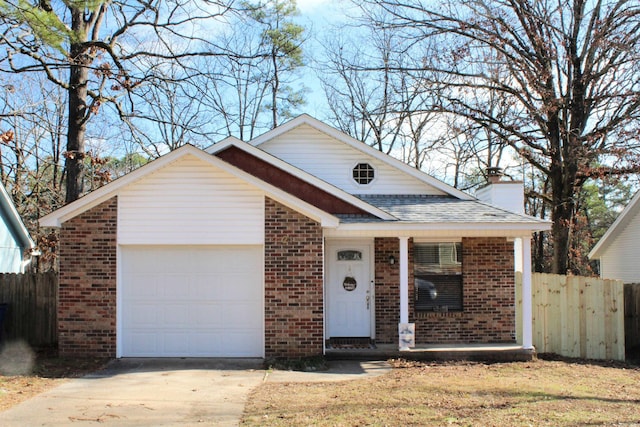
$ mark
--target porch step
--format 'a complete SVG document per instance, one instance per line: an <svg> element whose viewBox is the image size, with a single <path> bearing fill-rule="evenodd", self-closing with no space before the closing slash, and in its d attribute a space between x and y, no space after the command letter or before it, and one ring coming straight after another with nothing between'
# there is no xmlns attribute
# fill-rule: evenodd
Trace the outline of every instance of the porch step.
<svg viewBox="0 0 640 427"><path fill-rule="evenodd" d="M348 350L371 349L376 349L375 341L368 337L334 337L327 340L325 344L327 350Z"/></svg>
<svg viewBox="0 0 640 427"><path fill-rule="evenodd" d="M530 361L536 359L536 352L532 349L524 349L519 345L515 344L459 345L421 345L409 350L399 351L397 344L378 344L371 348L341 348L333 349L327 346L325 356L328 360L373 360L400 359L430 361L474 361L497 362Z"/></svg>

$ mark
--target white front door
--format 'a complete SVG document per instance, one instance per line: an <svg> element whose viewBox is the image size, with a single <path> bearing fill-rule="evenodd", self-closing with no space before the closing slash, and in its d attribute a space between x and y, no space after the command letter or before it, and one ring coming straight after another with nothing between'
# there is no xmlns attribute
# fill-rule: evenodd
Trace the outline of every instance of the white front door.
<svg viewBox="0 0 640 427"><path fill-rule="evenodd" d="M327 281L326 285L327 295L327 338L338 337L372 337L372 319L374 311L373 303L374 299L372 282L373 275L371 258L373 251L373 243L366 241L359 242L328 242L326 249Z"/></svg>

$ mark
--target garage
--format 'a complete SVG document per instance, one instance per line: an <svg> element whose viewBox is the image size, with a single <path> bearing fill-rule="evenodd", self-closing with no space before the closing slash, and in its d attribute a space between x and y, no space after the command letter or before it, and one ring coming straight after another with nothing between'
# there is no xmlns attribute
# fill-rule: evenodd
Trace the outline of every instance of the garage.
<svg viewBox="0 0 640 427"><path fill-rule="evenodd" d="M263 246L236 245L220 246L120 246L120 280L118 286L119 321L118 352L122 357L264 357L263 324Z"/></svg>

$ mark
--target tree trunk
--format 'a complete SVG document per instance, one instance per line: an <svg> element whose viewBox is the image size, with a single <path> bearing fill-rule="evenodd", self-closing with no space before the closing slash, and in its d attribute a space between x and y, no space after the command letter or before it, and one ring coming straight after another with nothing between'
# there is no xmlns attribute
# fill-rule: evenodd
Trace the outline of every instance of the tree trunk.
<svg viewBox="0 0 640 427"><path fill-rule="evenodd" d="M534 240L535 244L533 248L534 249L533 260L533 266L534 272L539 273L545 273L545 262L544 264L545 256L544 248L545 232L540 232L534 233Z"/></svg>
<svg viewBox="0 0 640 427"><path fill-rule="evenodd" d="M74 64L70 70L68 111L69 121L66 150L67 150L65 163L66 175L66 202L69 203L79 198L83 191L84 172L84 144L86 129L86 102L88 69L83 66Z"/></svg>
<svg viewBox="0 0 640 427"><path fill-rule="evenodd" d="M568 265L570 225L572 214L570 208L566 208L561 204L559 205L555 202L552 211L552 219L553 223L552 228L553 252L551 269L553 274L566 274Z"/></svg>
<svg viewBox="0 0 640 427"><path fill-rule="evenodd" d="M76 43L72 43L70 47L70 68L68 98L68 127L65 165L66 175L66 204L79 198L84 189L84 174L85 140L87 116L87 88L90 59L83 41L86 40L87 27L81 10L75 9L72 12L72 28L77 35L84 38Z"/></svg>
<svg viewBox="0 0 640 427"><path fill-rule="evenodd" d="M573 163L565 161L565 167L556 168L552 168L550 178L552 189L552 207L551 218L553 223L551 233L552 233L553 249L551 272L555 274L567 274L570 243L571 226L573 222L573 218L575 209L575 201L573 197L576 180L576 172Z"/></svg>
<svg viewBox="0 0 640 427"><path fill-rule="evenodd" d="M279 77L280 79L277 58L277 51L274 49L272 49L271 56L272 62L274 69L272 88L272 107L271 105L272 113L272 129L275 129L277 126L278 110L277 103L277 98L280 84Z"/></svg>

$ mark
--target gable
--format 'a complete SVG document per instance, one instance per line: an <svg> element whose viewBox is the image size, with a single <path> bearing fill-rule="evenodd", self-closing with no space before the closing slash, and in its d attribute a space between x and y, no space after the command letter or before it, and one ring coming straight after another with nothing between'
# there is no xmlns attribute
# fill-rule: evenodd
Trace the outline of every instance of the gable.
<svg viewBox="0 0 640 427"><path fill-rule="evenodd" d="M627 224L622 232L617 235L601 253L600 257L601 267L601 276L605 278L618 279L622 280L626 283L637 283L640 279L640 265L637 260L640 238L640 216L635 215Z"/></svg>
<svg viewBox="0 0 640 427"><path fill-rule="evenodd" d="M4 211L0 207L0 242L1 248L10 249L16 249L21 250L20 247L21 247L20 243L17 239L15 230Z"/></svg>
<svg viewBox="0 0 640 427"><path fill-rule="evenodd" d="M617 229L615 234L610 236L606 246L599 251L599 256L603 258L614 259L619 263L624 263L625 254L629 254L632 258L627 260L633 264L637 264L637 253L640 246L640 216L636 215L627 219L624 224L619 224L619 229Z"/></svg>
<svg viewBox="0 0 640 427"><path fill-rule="evenodd" d="M327 212L334 214L344 214L363 215L367 213L359 208L340 199L334 195L315 186L290 173L285 171L234 146L231 146L215 154L216 156L245 171L307 202Z"/></svg>
<svg viewBox="0 0 640 427"><path fill-rule="evenodd" d="M30 248L34 248L35 244L24 224L14 204L12 199L4 187L0 182L0 220L2 223L0 238L6 247L12 241L11 247L18 247L23 249Z"/></svg>
<svg viewBox="0 0 640 427"><path fill-rule="evenodd" d="M445 192L379 159L340 141L308 124L304 123L259 144L260 149L341 189L351 194L417 194L446 196ZM360 185L353 180L353 168L360 163L368 163L374 168L375 178L370 184Z"/></svg>
<svg viewBox="0 0 640 427"><path fill-rule="evenodd" d="M264 206L264 193L257 188L221 169L215 167L193 156L188 155L157 171L121 189L118 194L119 219L118 224L118 240L120 244L261 244L263 240Z"/></svg>
<svg viewBox="0 0 640 427"><path fill-rule="evenodd" d="M627 228L629 228L633 231L638 228L638 217L640 213L640 191L638 191L622 212L618 216L612 225L607 230L603 236L589 253L589 259L600 259L613 243L621 234L626 233ZM630 223L635 223L635 225L630 225Z"/></svg>
<svg viewBox="0 0 640 427"><path fill-rule="evenodd" d="M133 192L137 187L133 184L147 182L147 178L158 181L153 185L146 184L149 197L153 196L149 206L155 207L156 211L150 210L151 214L162 212L166 208L160 201L166 197L170 203L175 203L167 208L174 214L185 206L181 197L194 193L193 188L203 192L203 198L213 197L212 191L221 196L235 193L239 184L258 191L263 197L267 195L277 201L328 227L336 227L339 222L338 218L304 201L294 197L282 190L247 173L220 159L190 145L186 145L165 155L124 176L41 218L39 223L44 227L59 227L65 222L115 196L127 196L126 191ZM172 171L172 166L179 165L186 159L196 162L199 167L182 167L180 172L163 179L163 170ZM219 185L211 185L212 181L208 179L201 181L204 170L216 171L226 178L216 181ZM191 200L196 206L202 208L200 201ZM185 189L184 182L194 185ZM137 219L143 227L142 219ZM204 211L200 215L207 215Z"/></svg>
<svg viewBox="0 0 640 427"><path fill-rule="evenodd" d="M3 216L0 222L0 272L19 272L20 270L23 257L23 247L22 249L14 237L13 233Z"/></svg>
<svg viewBox="0 0 640 427"><path fill-rule="evenodd" d="M35 243L30 236L10 196L4 187L0 182L0 272L13 272L17 273L23 271L26 251L30 250L32 255L35 247Z"/></svg>
<svg viewBox="0 0 640 427"><path fill-rule="evenodd" d="M622 280L626 283L637 283L640 279L640 265L637 261L637 254L640 246L640 216L639 191L594 248L589 255L591 259L600 259L600 276L605 278Z"/></svg>

